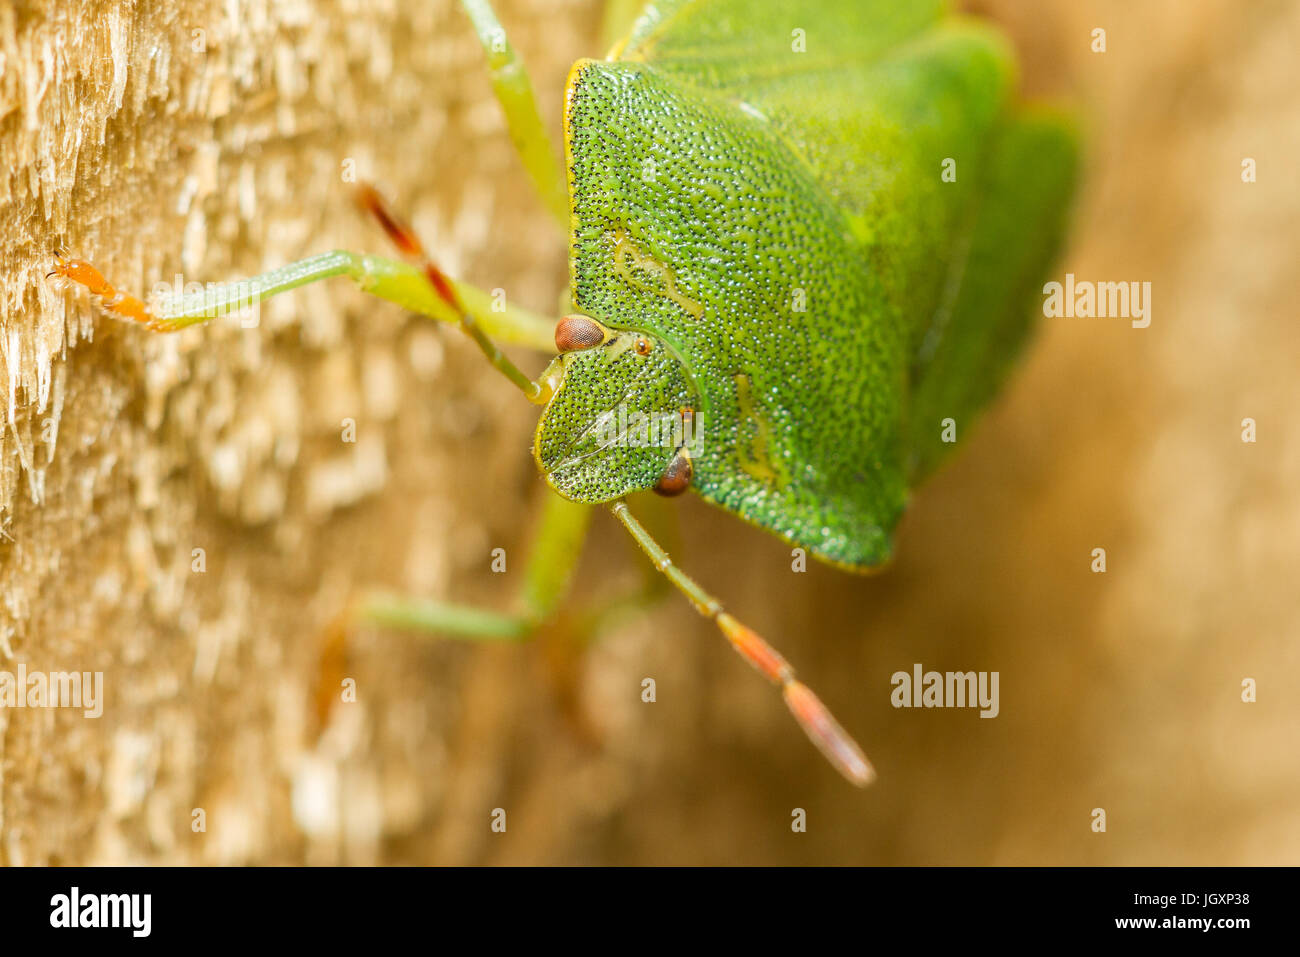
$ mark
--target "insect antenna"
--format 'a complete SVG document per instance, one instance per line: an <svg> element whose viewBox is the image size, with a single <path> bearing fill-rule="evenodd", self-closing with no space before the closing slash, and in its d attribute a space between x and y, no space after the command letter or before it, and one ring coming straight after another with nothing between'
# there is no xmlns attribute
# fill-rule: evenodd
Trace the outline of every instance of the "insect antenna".
<svg viewBox="0 0 1300 957"><path fill-rule="evenodd" d="M698 612L715 623L737 652L771 682L780 685L785 703L807 735L836 769L853 784L863 788L874 780L875 771L860 747L835 719L829 710L809 688L796 678L793 667L759 635L723 610L722 604L676 566L668 555L631 513L624 501L620 500L612 503L611 510L655 565L692 603Z"/></svg>
<svg viewBox="0 0 1300 957"><path fill-rule="evenodd" d="M461 330L475 342L491 364L501 372L533 402L542 404L550 397L543 385L531 379L509 360L481 328L472 311L465 306L450 279L433 263L416 234L391 211L375 188L367 184L360 184L358 192L358 204L376 219L399 251L419 267L437 296L456 312Z"/></svg>

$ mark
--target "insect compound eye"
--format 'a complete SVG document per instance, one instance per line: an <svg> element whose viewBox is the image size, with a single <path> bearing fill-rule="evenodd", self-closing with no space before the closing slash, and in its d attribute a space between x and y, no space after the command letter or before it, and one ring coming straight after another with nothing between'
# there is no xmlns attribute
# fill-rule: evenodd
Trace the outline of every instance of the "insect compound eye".
<svg viewBox="0 0 1300 957"><path fill-rule="evenodd" d="M689 457L683 450L679 450L654 487L655 492L666 497L672 497L682 494L690 485L693 475L693 466Z"/></svg>
<svg viewBox="0 0 1300 957"><path fill-rule="evenodd" d="M649 356L653 350L653 345L647 337L640 336L635 340L634 347L634 352L640 356Z"/></svg>
<svg viewBox="0 0 1300 957"><path fill-rule="evenodd" d="M563 317L557 324L555 331L555 342L558 350L562 353L587 349L599 345L604 341L605 333L601 326L589 317L575 314Z"/></svg>

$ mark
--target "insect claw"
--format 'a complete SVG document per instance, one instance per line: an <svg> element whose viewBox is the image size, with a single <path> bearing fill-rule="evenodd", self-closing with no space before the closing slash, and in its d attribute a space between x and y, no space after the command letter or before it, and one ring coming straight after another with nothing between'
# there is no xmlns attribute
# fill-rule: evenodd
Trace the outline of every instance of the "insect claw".
<svg viewBox="0 0 1300 957"><path fill-rule="evenodd" d="M173 331L175 327L154 315L144 301L127 293L118 290L110 284L96 267L84 260L68 258L55 254L55 268L46 277L59 276L85 287L92 296L100 297L102 309L121 318L142 324L156 331Z"/></svg>

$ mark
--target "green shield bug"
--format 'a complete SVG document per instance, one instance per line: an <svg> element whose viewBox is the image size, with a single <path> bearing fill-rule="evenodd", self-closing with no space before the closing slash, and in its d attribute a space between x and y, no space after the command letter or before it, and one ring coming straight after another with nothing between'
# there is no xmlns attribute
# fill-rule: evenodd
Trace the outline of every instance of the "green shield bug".
<svg viewBox="0 0 1300 957"><path fill-rule="evenodd" d="M776 651L673 563L623 501L636 490L695 494L836 566L862 572L885 563L908 493L950 450L944 423L968 422L993 395L1030 328L1033 298L1059 242L1075 176L1077 146L1068 119L1014 101L1014 60L1004 39L989 26L945 14L934 0L653 0L605 59L576 62L565 89L563 175L547 140L529 81L486 0L461 0L483 41L496 91L527 172L569 239L571 314L556 322L514 306L494 311L485 292L447 278L426 256L417 238L365 187L360 196L405 256L404 262L343 251L323 253L254 278L149 303L115 290L89 262L59 259L53 273L87 286L109 311L159 330L180 329L310 282L341 275L408 309L458 326L529 400L544 407L534 439L535 463L552 489L518 615L386 595L365 595L350 608L349 617L469 639L527 635L556 608L593 505L606 503L654 564L782 694L799 723L836 768L859 786L874 776L862 751ZM507 342L559 353L536 379L524 373L497 348Z"/></svg>

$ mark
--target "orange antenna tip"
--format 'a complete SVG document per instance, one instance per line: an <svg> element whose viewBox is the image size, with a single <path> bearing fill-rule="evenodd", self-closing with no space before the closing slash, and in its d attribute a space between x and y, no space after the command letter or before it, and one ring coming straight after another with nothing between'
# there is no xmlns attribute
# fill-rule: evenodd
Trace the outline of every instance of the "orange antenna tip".
<svg viewBox="0 0 1300 957"><path fill-rule="evenodd" d="M406 256L417 261L436 294L448 305L463 316L468 313L450 280L429 258L416 233L391 211L378 191L366 182L358 185L357 197L359 205L376 219L395 246Z"/></svg>
<svg viewBox="0 0 1300 957"><path fill-rule="evenodd" d="M862 750L835 719L829 710L807 686L796 680L791 680L783 687L783 696L791 712L812 741L829 761L851 782L860 787L865 787L875 779L875 771Z"/></svg>
<svg viewBox="0 0 1300 957"><path fill-rule="evenodd" d="M367 183L360 183L357 188L357 201L361 208L371 214L379 223L394 244L406 255L417 258L424 258L424 250L419 240L410 228L393 214L377 190Z"/></svg>

